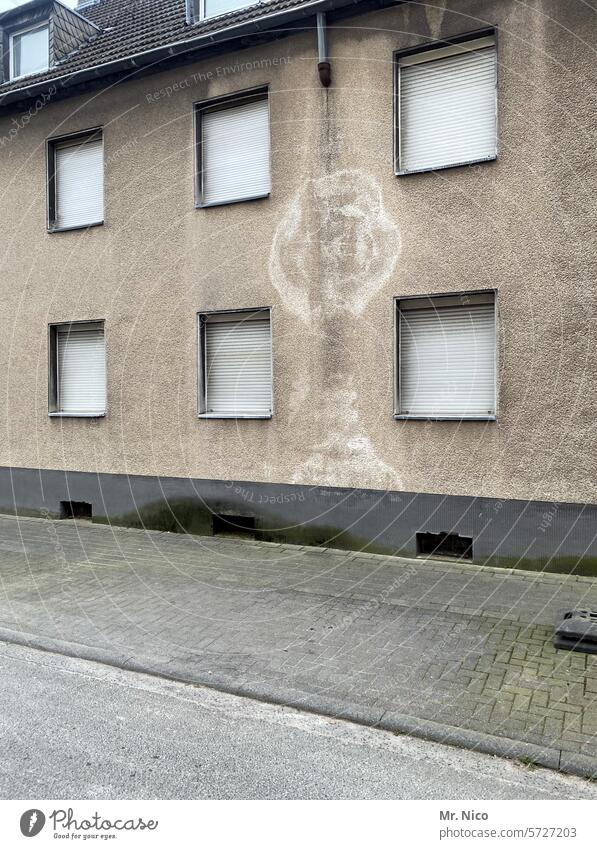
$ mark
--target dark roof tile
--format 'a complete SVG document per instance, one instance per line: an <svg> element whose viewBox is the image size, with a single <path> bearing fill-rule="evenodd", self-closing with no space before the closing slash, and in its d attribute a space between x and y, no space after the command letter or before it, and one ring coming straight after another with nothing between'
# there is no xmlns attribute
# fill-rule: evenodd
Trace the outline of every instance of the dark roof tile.
<svg viewBox="0 0 597 849"><path fill-rule="evenodd" d="M271 0L259 3L191 25L187 24L185 0L103 0L82 9L79 13L100 27L101 31L64 60L45 72L0 85L0 97L8 93L73 73L189 39L199 35L220 29L224 26L249 21L266 13L285 10L302 4L306 0Z"/></svg>

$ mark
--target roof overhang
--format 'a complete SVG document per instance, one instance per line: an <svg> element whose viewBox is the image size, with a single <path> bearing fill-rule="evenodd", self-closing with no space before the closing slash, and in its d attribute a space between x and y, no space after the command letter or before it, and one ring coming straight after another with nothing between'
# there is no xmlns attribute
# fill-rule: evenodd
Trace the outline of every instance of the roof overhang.
<svg viewBox="0 0 597 849"><path fill-rule="evenodd" d="M218 45L224 47L229 42L235 42L246 37L262 35L272 39L285 37L300 29L303 23L305 28L314 26L312 20L319 12L341 13L343 18L348 13L358 14L376 8L401 5L409 0L308 0L294 7L270 13L265 12L256 18L236 24L224 23L221 28L202 33L140 53L116 59L109 62L61 75L58 68L55 76L7 92L0 96L0 113L12 111L52 89L56 90L56 99L78 93L82 87L97 85L102 79L130 78L135 75L161 69L170 62L191 61ZM33 0L30 6L38 6L41 0Z"/></svg>
<svg viewBox="0 0 597 849"><path fill-rule="evenodd" d="M30 2L13 7L0 14L0 28L13 19L34 12L37 8L48 4L50 0L30 0Z"/></svg>

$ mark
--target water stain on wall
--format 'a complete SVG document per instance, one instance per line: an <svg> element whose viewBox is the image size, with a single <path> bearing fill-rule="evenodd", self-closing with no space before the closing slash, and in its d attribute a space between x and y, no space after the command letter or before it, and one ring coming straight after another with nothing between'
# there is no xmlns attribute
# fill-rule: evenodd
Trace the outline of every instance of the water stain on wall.
<svg viewBox="0 0 597 849"><path fill-rule="evenodd" d="M346 311L356 317L362 314L370 300L392 277L401 249L399 228L385 210L380 185L373 177L359 170L340 170L330 175L308 181L292 200L276 231L271 248L269 268L271 280L287 308L305 324L319 323L323 315Z"/></svg>
<svg viewBox="0 0 597 849"><path fill-rule="evenodd" d="M433 39L439 39L441 34L442 25L446 10L445 5L447 0L435 0L434 6L428 5L425 6L425 16L429 27L430 33Z"/></svg>
<svg viewBox="0 0 597 849"><path fill-rule="evenodd" d="M286 309L297 317L321 343L338 349L346 319L360 319L371 299L392 280L401 250L400 231L385 209L379 182L361 170L339 170L327 176L309 180L291 201L275 233L270 256L270 276ZM291 397L290 422L301 409L305 432L321 432L322 419L326 438L308 448L308 458L290 479L295 483L314 483L324 481L331 486L354 486L373 477L380 488L401 490L402 482L397 471L380 458L360 419L359 400L351 374L325 374L326 406L313 411L308 403L308 378L302 388L294 387ZM317 415L318 427L309 428L309 419Z"/></svg>
<svg viewBox="0 0 597 849"><path fill-rule="evenodd" d="M360 481L365 480L374 475L381 490L400 490L404 488L399 472L379 457L371 440L363 431L358 409L358 395L352 385L352 379L345 376L344 386L339 379L337 388L331 392L326 407L318 411L327 437L319 444L312 446L310 456L292 476L291 483L308 484L324 479L328 485L342 487L358 486Z"/></svg>

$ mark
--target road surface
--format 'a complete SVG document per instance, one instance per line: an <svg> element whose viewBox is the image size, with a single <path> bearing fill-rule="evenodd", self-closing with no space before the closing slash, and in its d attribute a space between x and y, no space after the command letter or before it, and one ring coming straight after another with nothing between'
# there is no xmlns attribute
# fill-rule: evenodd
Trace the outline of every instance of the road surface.
<svg viewBox="0 0 597 849"><path fill-rule="evenodd" d="M0 668L3 685L0 690L0 796L5 799L267 799L278 798L503 799L552 798L597 799L597 784L472 752L444 746L195 687L0 642Z"/></svg>

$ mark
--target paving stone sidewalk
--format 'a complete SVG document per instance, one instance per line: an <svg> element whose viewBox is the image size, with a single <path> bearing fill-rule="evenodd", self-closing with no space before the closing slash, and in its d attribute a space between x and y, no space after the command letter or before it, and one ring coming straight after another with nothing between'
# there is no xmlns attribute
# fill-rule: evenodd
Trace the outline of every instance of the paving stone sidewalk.
<svg viewBox="0 0 597 849"><path fill-rule="evenodd" d="M505 750L500 741L530 744L529 752L545 751L545 756L530 759L587 775L597 775L597 656L553 650L553 625L559 612L570 607L597 607L597 580L496 570L435 561L407 560L383 556L219 538L207 538L116 528L71 521L61 522L0 516L0 639L13 639L186 680L438 738L437 729L460 729L464 745L474 746L478 736L491 735L498 753L521 754L520 746ZM444 739L459 743L459 735L445 732Z"/></svg>

